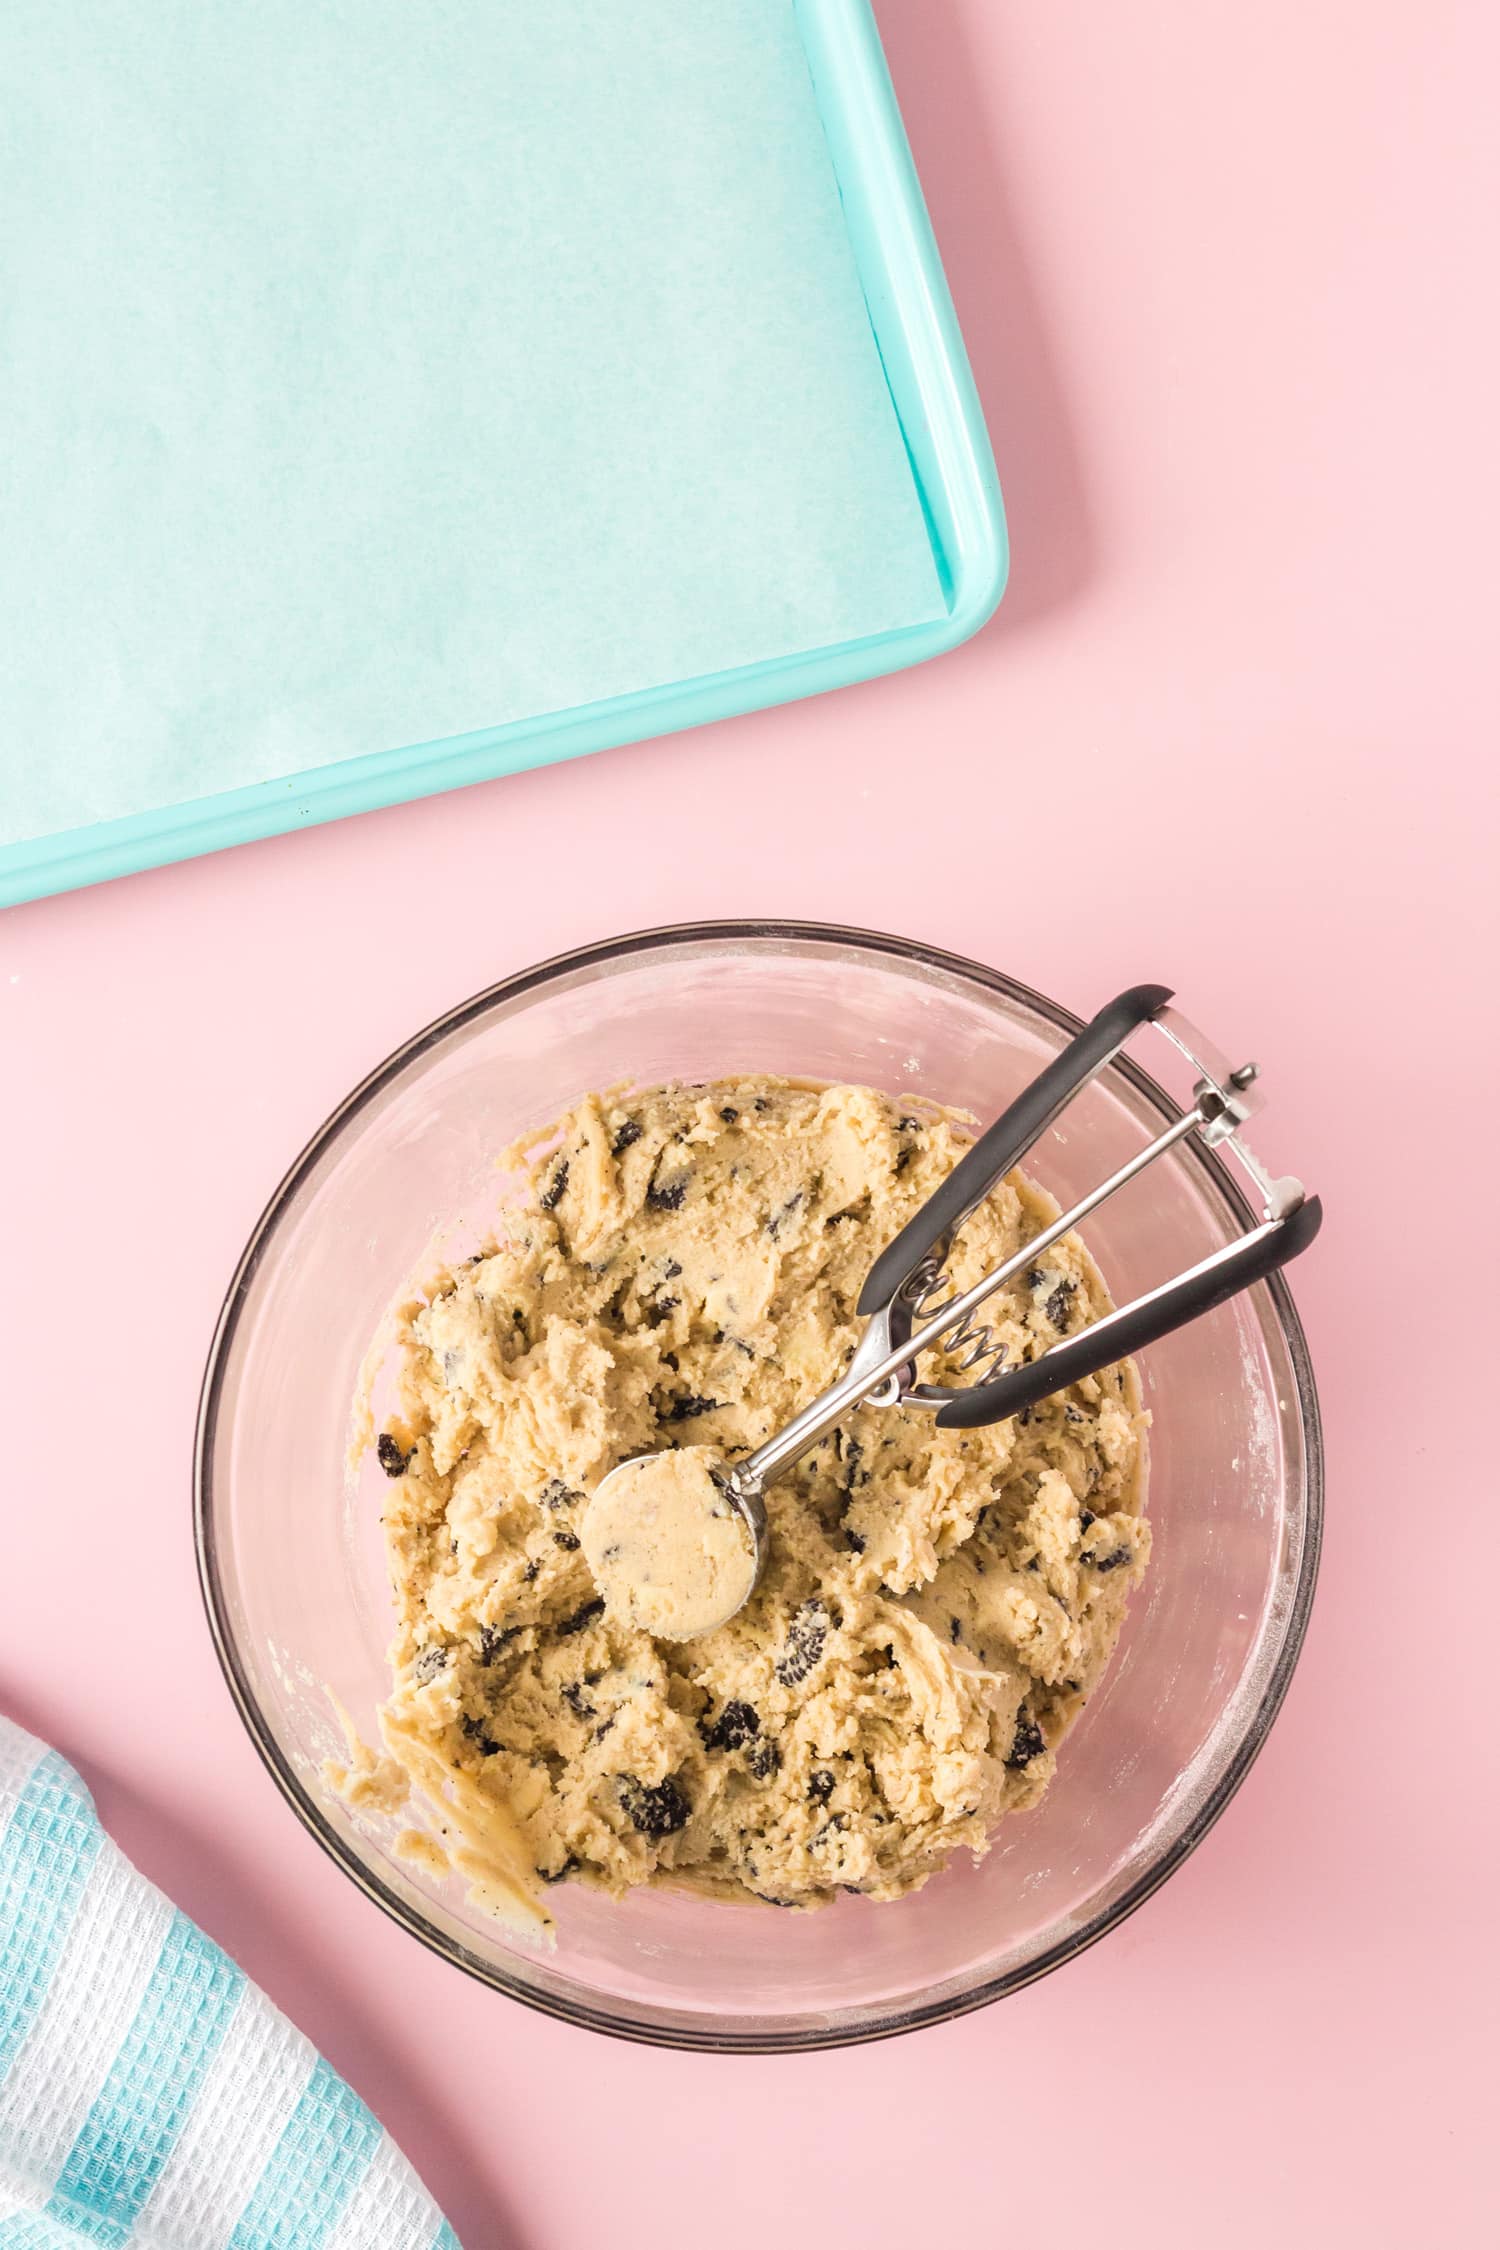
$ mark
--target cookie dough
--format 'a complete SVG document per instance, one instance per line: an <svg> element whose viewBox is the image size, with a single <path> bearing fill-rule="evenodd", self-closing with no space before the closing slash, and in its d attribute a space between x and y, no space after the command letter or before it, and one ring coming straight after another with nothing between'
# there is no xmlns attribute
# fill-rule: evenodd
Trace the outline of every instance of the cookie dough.
<svg viewBox="0 0 1500 2250"><path fill-rule="evenodd" d="M613 1471L588 1504L582 1527L583 1554L610 1618L659 1638L684 1640L724 1625L751 1595L757 1559L749 1526L724 1492L723 1456L711 1447L692 1446L634 1458Z"/></svg>
<svg viewBox="0 0 1500 2250"><path fill-rule="evenodd" d="M863 1328L854 1307L873 1259L957 1162L972 1135L967 1119L867 1089L751 1077L583 1099L553 1131L501 1161L531 1183L478 1256L439 1271L399 1316L396 1392L379 1428L388 1551L399 1616L383 1742L422 1793L460 1807L469 1866L584 1882L617 1893L655 1881L810 1908L847 1889L890 1900L920 1885L960 1847L980 1855L1001 1816L1035 1803L1052 1777L1058 1745L1100 1678L1147 1557L1142 1419L1133 1369L1124 1364L989 1430L941 1431L921 1408L861 1408L768 1491L768 1569L749 1602L718 1629L686 1641L655 1637L607 1607L583 1546L589 1496L620 1460L681 1445L738 1456L754 1448L845 1370ZM1013 1365L1098 1316L1109 1301L1083 1245L1070 1235L1025 1268L987 1314ZM1050 1198L1015 1174L966 1223L948 1267L960 1287L1014 1252L1056 1215ZM933 1354L923 1373L953 1384L967 1378Z"/></svg>

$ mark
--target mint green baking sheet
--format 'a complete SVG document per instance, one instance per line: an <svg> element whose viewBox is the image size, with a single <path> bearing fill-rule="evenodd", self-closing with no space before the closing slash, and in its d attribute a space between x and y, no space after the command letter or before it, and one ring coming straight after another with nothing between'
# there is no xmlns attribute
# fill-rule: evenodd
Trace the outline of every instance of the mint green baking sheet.
<svg viewBox="0 0 1500 2250"><path fill-rule="evenodd" d="M0 26L0 900L29 896L795 695L915 660L971 631L999 598L1006 557L993 467L866 0L5 0Z"/></svg>

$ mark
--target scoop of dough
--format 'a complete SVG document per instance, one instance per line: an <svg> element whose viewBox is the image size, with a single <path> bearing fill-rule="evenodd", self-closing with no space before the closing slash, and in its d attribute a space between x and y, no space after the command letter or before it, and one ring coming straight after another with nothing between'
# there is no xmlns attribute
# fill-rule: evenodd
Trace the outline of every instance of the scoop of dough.
<svg viewBox="0 0 1500 2250"><path fill-rule="evenodd" d="M757 1564L748 1525L725 1491L723 1458L713 1447L697 1446L629 1460L605 1478L591 1503L582 1530L583 1552L608 1611L621 1623L669 1640L687 1640L720 1627L741 1607L753 1589Z"/></svg>

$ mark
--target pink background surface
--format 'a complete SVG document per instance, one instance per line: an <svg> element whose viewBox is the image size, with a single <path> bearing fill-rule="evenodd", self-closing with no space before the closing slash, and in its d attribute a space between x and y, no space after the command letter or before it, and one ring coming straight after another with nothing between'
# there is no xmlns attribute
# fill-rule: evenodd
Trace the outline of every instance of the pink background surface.
<svg viewBox="0 0 1500 2250"><path fill-rule="evenodd" d="M1494 1248L1496 587L1495 14L1478 0L1140 8L884 0L879 15L988 411L1012 519L1014 582L996 625L939 666L822 700L13 911L0 927L4 1044L6 1446L0 1704L78 1760L120 1842L262 1980L400 2135L471 2250L694 2240L893 2245L939 2233L1138 2245L1471 2244L1494 2238L1500 2170L1480 2142L1494 2093L1494 1610L1500 1567L1492 1441ZM737 2061L627 2049L529 2015L432 1960L355 1894L283 1807L233 1717L200 1614L187 1517L191 1426L205 1349L233 1258L281 1168L349 1085L416 1026L475 989L552 951L642 924L712 913L835 918L902 930L990 961L1085 1011L1127 980L1164 977L1200 1022L1268 1067L1267 1154L1322 1187L1330 1222L1295 1281L1323 1384L1331 1484L1324 1574L1305 1657L1269 1746L1217 1829L1163 1891L1091 1954L999 2008L900 2042L832 2056Z"/></svg>

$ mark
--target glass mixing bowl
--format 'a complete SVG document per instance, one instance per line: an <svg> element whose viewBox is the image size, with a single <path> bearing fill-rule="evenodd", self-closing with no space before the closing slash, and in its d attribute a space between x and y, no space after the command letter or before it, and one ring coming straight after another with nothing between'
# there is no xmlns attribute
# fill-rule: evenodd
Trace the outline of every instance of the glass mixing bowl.
<svg viewBox="0 0 1500 2250"><path fill-rule="evenodd" d="M351 1094L299 1157L256 1228L230 1287L207 1368L197 1444L196 1517L201 1575L214 1636L239 1711L290 1806L355 1883L425 1944L499 1990L569 2021L662 2045L781 2051L860 2041L949 2017L1009 1993L1070 1958L1121 1920L1183 1860L1226 1804L1265 1738L1295 1663L1312 1599L1321 1519L1321 1457L1314 1386L1301 1329L1283 1282L1264 1284L1151 1349L1141 1367L1152 1422L1150 1503L1155 1555L1106 1679L1064 1746L1056 1779L1038 1808L1003 1820L982 1863L962 1857L910 1898L886 1904L850 1896L807 1916L647 1889L618 1901L564 1884L552 1891L559 1943L545 1954L466 1903L458 1879L432 1876L395 1855L390 1831L355 1818L321 1779L320 1762L343 1749L329 1691L374 1743L393 1616L378 1523L383 1477L371 1461L351 1485L344 1455L361 1363L389 1305L441 1228L453 1256L472 1246L496 1208L495 1152L593 1088L754 1070L916 1091L990 1119L1079 1027L1065 1010L987 969L900 939L817 925L728 923L654 931L576 952L498 984L418 1034ZM1247 1208L1222 1164L1194 1142L1171 1152L1084 1228L1117 1300L1198 1260L1244 1226ZM1159 1130L1166 1096L1132 1061L1120 1060L1074 1102L1027 1160L1031 1173L1067 1205Z"/></svg>

